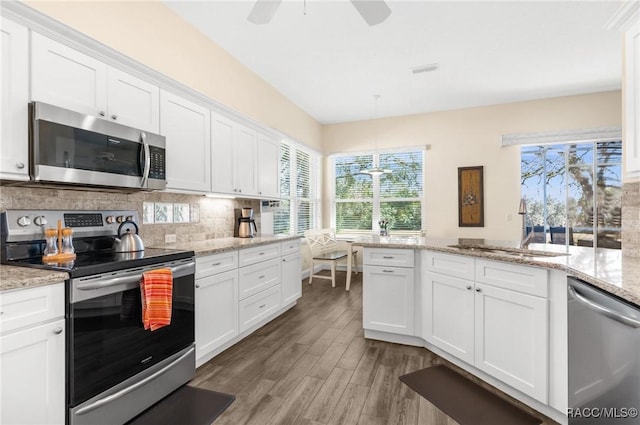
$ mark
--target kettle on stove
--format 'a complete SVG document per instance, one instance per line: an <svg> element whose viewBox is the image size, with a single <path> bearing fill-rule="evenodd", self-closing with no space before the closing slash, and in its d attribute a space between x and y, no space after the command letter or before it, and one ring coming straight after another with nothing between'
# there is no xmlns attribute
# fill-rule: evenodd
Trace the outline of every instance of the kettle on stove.
<svg viewBox="0 0 640 425"><path fill-rule="evenodd" d="M118 237L114 239L113 251L117 253L123 253L144 251L144 244L138 233L139 233L139 229L136 223L130 220L126 220L119 225L117 233Z"/></svg>

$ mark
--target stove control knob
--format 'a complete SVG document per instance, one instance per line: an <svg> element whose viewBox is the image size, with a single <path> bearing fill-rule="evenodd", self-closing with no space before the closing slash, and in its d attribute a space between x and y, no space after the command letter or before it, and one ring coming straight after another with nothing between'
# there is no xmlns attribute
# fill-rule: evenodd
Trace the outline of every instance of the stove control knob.
<svg viewBox="0 0 640 425"><path fill-rule="evenodd" d="M126 220L129 221L133 221L133 217L134 216L130 215L126 217Z"/></svg>
<svg viewBox="0 0 640 425"><path fill-rule="evenodd" d="M117 216L116 219L117 223L122 223L124 220L124 216Z"/></svg>
<svg viewBox="0 0 640 425"><path fill-rule="evenodd" d="M109 224L113 224L115 220L115 217L113 216L107 216L105 219L106 223Z"/></svg>
<svg viewBox="0 0 640 425"><path fill-rule="evenodd" d="M25 227L31 224L31 221L29 217L27 216L23 216L19 218L17 222L19 226L24 227Z"/></svg>
<svg viewBox="0 0 640 425"><path fill-rule="evenodd" d="M47 224L47 221L45 217L43 216L38 216L34 218L34 221L35 225L39 226L43 226Z"/></svg>

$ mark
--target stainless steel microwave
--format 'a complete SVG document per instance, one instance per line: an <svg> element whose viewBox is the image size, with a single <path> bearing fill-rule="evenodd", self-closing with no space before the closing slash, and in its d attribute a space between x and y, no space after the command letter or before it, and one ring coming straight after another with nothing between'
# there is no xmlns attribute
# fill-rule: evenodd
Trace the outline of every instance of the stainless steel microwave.
<svg viewBox="0 0 640 425"><path fill-rule="evenodd" d="M33 102L29 104L30 124L30 176L33 181L40 182L124 188L143 190L161 190L166 188L166 142L165 137L98 118L40 102Z"/></svg>

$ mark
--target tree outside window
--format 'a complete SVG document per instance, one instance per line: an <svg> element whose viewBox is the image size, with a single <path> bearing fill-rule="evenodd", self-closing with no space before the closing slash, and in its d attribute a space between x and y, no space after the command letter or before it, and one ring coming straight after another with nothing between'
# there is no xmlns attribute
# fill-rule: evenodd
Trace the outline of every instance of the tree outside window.
<svg viewBox="0 0 640 425"><path fill-rule="evenodd" d="M543 242L620 249L621 245L622 145L621 141L599 141L582 143L523 147L521 153L521 195L527 199L528 207L527 230L534 230L544 236L535 242Z"/></svg>

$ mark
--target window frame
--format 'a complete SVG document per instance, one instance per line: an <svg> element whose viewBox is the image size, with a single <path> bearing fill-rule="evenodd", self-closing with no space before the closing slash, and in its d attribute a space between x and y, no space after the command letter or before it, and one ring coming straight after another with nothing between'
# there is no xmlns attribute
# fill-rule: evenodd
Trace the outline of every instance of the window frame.
<svg viewBox="0 0 640 425"><path fill-rule="evenodd" d="M380 217L381 211L380 204L387 202L406 202L419 201L421 209L421 227L419 231L391 229L392 234L399 236L419 236L424 234L426 227L426 196L425 192L426 184L426 152L429 146L411 146L408 147L336 153L329 156L331 175L330 187L328 191L331 203L330 218L331 227L336 229L338 238L347 238L364 235L373 234L378 234L380 230L378 223ZM372 167L379 167L381 155L401 153L405 152L420 152L422 163L422 195L418 198L390 198L382 197L380 191L380 176L372 176L372 186L373 198L368 198L336 199L336 158L372 155ZM339 232L337 228L337 203L360 202L372 202L372 217L371 230L367 229L361 231Z"/></svg>

